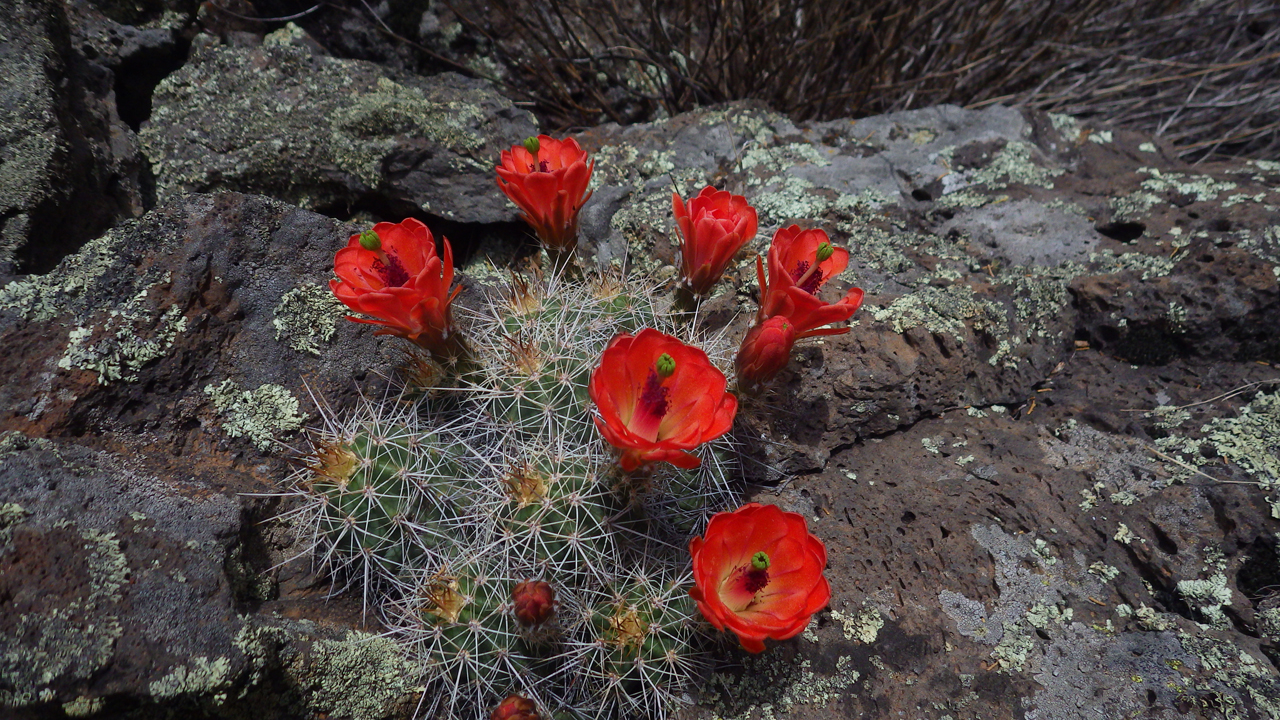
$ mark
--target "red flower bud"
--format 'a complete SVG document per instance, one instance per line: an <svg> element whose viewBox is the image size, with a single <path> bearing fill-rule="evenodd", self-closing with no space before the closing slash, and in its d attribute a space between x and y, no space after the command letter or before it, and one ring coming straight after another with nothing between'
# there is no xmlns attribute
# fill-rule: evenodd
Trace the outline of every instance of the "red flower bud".
<svg viewBox="0 0 1280 720"><path fill-rule="evenodd" d="M747 332L736 359L736 370L740 388L752 392L769 381L788 364L792 347L796 338L795 326L788 318L781 316L772 317L753 327Z"/></svg>
<svg viewBox="0 0 1280 720"><path fill-rule="evenodd" d="M828 304L817 297L818 291L831 278L840 273L847 267L849 256L848 250L833 247L824 231L819 229L801 230L796 224L777 230L768 253L768 277L766 282L763 264L757 257L757 272L761 290L758 323L775 316L786 316L795 326L796 338L847 333L849 328L822 328L830 323L846 320L856 312L863 300L863 290L853 287L839 302Z"/></svg>
<svg viewBox="0 0 1280 720"><path fill-rule="evenodd" d="M755 237L758 228L756 210L748 204L744 197L708 186L686 204L675 192L672 196L674 214L682 242L681 247L682 277L694 295L704 296L709 293L739 249Z"/></svg>
<svg viewBox="0 0 1280 720"><path fill-rule="evenodd" d="M528 580L517 584L512 590L513 612L520 624L527 627L542 625L554 615L555 593L551 585L543 581Z"/></svg>
<svg viewBox="0 0 1280 720"><path fill-rule="evenodd" d="M500 165L496 168L499 188L520 208L526 221L533 228L544 245L549 249L572 250L577 246L578 213L591 195L588 188L595 163L587 164L587 155L574 139L557 140L545 135L540 135L501 153Z"/></svg>
<svg viewBox="0 0 1280 720"><path fill-rule="evenodd" d="M514 694L509 696L496 706L491 713L490 720L541 720L535 704L531 700Z"/></svg>

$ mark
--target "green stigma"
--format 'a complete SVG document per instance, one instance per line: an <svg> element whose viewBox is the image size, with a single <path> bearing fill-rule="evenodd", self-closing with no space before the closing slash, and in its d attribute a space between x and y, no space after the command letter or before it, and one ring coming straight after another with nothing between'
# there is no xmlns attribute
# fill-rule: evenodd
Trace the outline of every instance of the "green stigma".
<svg viewBox="0 0 1280 720"><path fill-rule="evenodd" d="M663 353L657 360L655 365L658 375L662 378L670 377L674 373L676 366L675 360L668 353Z"/></svg>
<svg viewBox="0 0 1280 720"><path fill-rule="evenodd" d="M828 242L822 242L818 247L816 253L817 262L822 262L830 258L834 252L833 246Z"/></svg>
<svg viewBox="0 0 1280 720"><path fill-rule="evenodd" d="M527 151L536 156L540 148L540 143L537 137L531 136L526 139L523 144Z"/></svg>
<svg viewBox="0 0 1280 720"><path fill-rule="evenodd" d="M359 242L362 248L372 251L377 251L381 249L381 241L379 236L372 230L363 231L359 236Z"/></svg>
<svg viewBox="0 0 1280 720"><path fill-rule="evenodd" d="M770 560L767 554L762 551L758 551L752 556L751 563L753 569L759 571L767 570L770 566Z"/></svg>

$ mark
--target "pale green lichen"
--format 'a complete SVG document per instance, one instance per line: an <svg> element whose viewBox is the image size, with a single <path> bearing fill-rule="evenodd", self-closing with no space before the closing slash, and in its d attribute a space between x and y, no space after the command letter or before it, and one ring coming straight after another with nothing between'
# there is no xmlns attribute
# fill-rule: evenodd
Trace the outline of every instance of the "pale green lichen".
<svg viewBox="0 0 1280 720"><path fill-rule="evenodd" d="M876 607L864 606L860 611L853 613L845 613L838 610L831 610L831 618L841 624L842 629L845 640L856 640L868 645L874 642L885 623L884 617Z"/></svg>
<svg viewBox="0 0 1280 720"><path fill-rule="evenodd" d="M314 713L324 717L361 718L373 719L384 716L390 706L412 690L411 682L419 676L398 645L391 639L351 630L342 640L321 640L313 643L309 657L310 665L305 677L296 680L309 688L306 698L307 704Z"/></svg>
<svg viewBox="0 0 1280 720"><path fill-rule="evenodd" d="M0 707L19 707L33 703L52 691L48 686L60 680L86 680L106 666L112 656L115 644L122 635L119 619L112 611L121 599L120 589L129 579L128 561L115 534L82 529L78 533L83 543L86 574L76 593L45 605L40 610L13 618L10 637L23 638L23 642L10 645L0 659L0 689L0 698ZM70 522L60 520L53 529L76 532Z"/></svg>
<svg viewBox="0 0 1280 720"><path fill-rule="evenodd" d="M1103 582L1111 582L1120 574L1120 570L1100 561L1089 564L1088 572L1102 579Z"/></svg>
<svg viewBox="0 0 1280 720"><path fill-rule="evenodd" d="M1139 500L1138 496L1131 492L1125 491L1120 491L1111 494L1109 498L1112 503L1124 506L1131 506Z"/></svg>
<svg viewBox="0 0 1280 720"><path fill-rule="evenodd" d="M819 675L813 671L811 661L805 658L798 663L772 658L766 655L749 657L741 677L723 673L713 673L710 679L711 690L701 703L711 708L711 717L717 720L773 720L780 714L788 714L802 706L824 706L839 699L860 680L860 673L852 668L852 657L846 656L837 657L834 675Z"/></svg>
<svg viewBox="0 0 1280 720"><path fill-rule="evenodd" d="M1108 144L1113 142L1113 132L1109 130L1102 130L1100 131L1093 131L1089 136L1089 141L1099 144Z"/></svg>
<svg viewBox="0 0 1280 720"><path fill-rule="evenodd" d="M1219 572L1204 580L1187 580L1179 581L1176 586L1177 592L1191 605L1195 607L1216 627L1224 628L1229 626L1229 622L1222 610L1223 605L1232 605L1232 591L1227 585L1226 577Z"/></svg>
<svg viewBox="0 0 1280 720"><path fill-rule="evenodd" d="M67 716L72 718L89 717L98 713L105 707L105 700L102 698L82 696L62 705L62 710Z"/></svg>
<svg viewBox="0 0 1280 720"><path fill-rule="evenodd" d="M133 382L138 379L137 372L147 364L168 354L178 336L187 328L187 320L180 307L173 305L157 318L152 318L144 307L151 288L145 288L119 308L110 310L104 322L98 327L75 327L69 333L67 349L58 362L58 367L65 370L76 369L96 372L99 384L106 385L118 380Z"/></svg>
<svg viewBox="0 0 1280 720"><path fill-rule="evenodd" d="M1136 539L1138 539L1127 525L1119 522L1116 533L1113 535L1113 539L1117 542L1127 545L1131 544Z"/></svg>
<svg viewBox="0 0 1280 720"><path fill-rule="evenodd" d="M1280 486L1280 391L1272 393L1259 392L1250 403L1243 407L1235 418L1215 418L1200 428L1204 442L1211 444L1216 455L1229 461L1244 470L1261 489L1267 492ZM1156 441L1157 447L1184 454L1179 459L1185 464L1198 467L1214 461L1200 454L1201 442L1172 435ZM1179 476L1185 478L1190 471L1182 468L1183 474Z"/></svg>
<svg viewBox="0 0 1280 720"><path fill-rule="evenodd" d="M1161 198L1149 192L1137 191L1124 196L1114 197L1110 200L1113 218L1117 220L1131 220L1138 219L1144 216L1154 207L1162 202Z"/></svg>
<svg viewBox="0 0 1280 720"><path fill-rule="evenodd" d="M158 700L166 700L185 695L198 696L212 695L215 701L225 699L223 692L228 682L231 666L228 658L222 657L212 660L203 656L198 656L191 659L188 665L179 666L163 677L149 684L149 693Z"/></svg>
<svg viewBox="0 0 1280 720"><path fill-rule="evenodd" d="M1207 176L1195 176L1179 173L1165 172L1155 168L1144 167L1137 169L1138 173L1146 174L1151 177L1141 182L1141 186L1148 191L1154 193L1172 192L1193 197L1198 202L1207 202L1215 199L1222 193L1235 189L1237 184L1230 181L1220 181Z"/></svg>
<svg viewBox="0 0 1280 720"><path fill-rule="evenodd" d="M1142 152L1150 153L1154 153L1158 152L1158 149L1153 142L1143 142L1138 146L1138 150Z"/></svg>
<svg viewBox="0 0 1280 720"><path fill-rule="evenodd" d="M1258 629L1261 634L1269 638L1274 642L1280 642L1280 607L1274 607L1260 611L1256 614Z"/></svg>
<svg viewBox="0 0 1280 720"><path fill-rule="evenodd" d="M11 282L0 289L0 310L13 311L29 321L41 322L51 319L64 312L72 300L83 295L85 290L95 284L119 260L118 248L130 226L126 223L89 242L76 253L65 258L56 272Z"/></svg>
<svg viewBox="0 0 1280 720"><path fill-rule="evenodd" d="M1179 632L1177 637L1184 650L1197 658L1205 669L1212 672L1211 678L1233 690L1246 693L1264 717L1280 720L1280 684L1269 664L1254 657L1246 650L1228 641L1207 634L1197 635ZM1203 691L1217 691L1207 683L1200 683L1196 689ZM1232 697L1232 707L1236 704Z"/></svg>
<svg viewBox="0 0 1280 720"><path fill-rule="evenodd" d="M1000 640L992 651L991 655L1003 670L1020 671L1024 669L1029 655L1035 648L1034 634L1019 623L1007 622L1003 624L1003 633Z"/></svg>
<svg viewBox="0 0 1280 720"><path fill-rule="evenodd" d="M1077 142L1081 133L1081 128L1077 119L1070 115L1059 113L1048 113L1048 117L1053 128L1066 140L1070 142Z"/></svg>
<svg viewBox="0 0 1280 720"><path fill-rule="evenodd" d="M828 156L835 154L836 150L832 148L825 154L812 144L806 143L795 143L768 147L755 147L743 154L740 161L740 167L744 170L751 170L759 167L772 171L787 167L808 164L820 167L829 166L831 162Z"/></svg>
<svg viewBox="0 0 1280 720"><path fill-rule="evenodd" d="M328 342L336 332L337 322L345 315L345 307L327 287L313 284L304 284L285 293L274 310L273 326L276 330L275 338L297 351L320 355L319 343Z"/></svg>
<svg viewBox="0 0 1280 720"><path fill-rule="evenodd" d="M969 184L984 185L993 190L1006 187L1011 184L1019 184L1053 189L1054 185L1052 178L1065 174L1065 169L1040 166L1031 159L1037 152L1031 143L1020 140L1013 140L1006 143L985 166L974 170L966 171ZM939 157L948 163L954 151L954 147L940 153Z"/></svg>
<svg viewBox="0 0 1280 720"><path fill-rule="evenodd" d="M218 413L225 418L221 428L232 438L247 438L261 451L268 449L278 435L298 430L305 419L299 412L298 400L285 388L274 384L264 384L252 390L242 390L233 380L224 380L220 385L206 385L204 392L209 395Z"/></svg>
<svg viewBox="0 0 1280 720"><path fill-rule="evenodd" d="M970 323L974 332L1003 336L1008 334L1009 327L1004 308L997 302L978 298L969 285L943 288L926 287L897 299L887 307L876 309L870 313L876 321L888 323L897 334L916 327L923 327L930 332L951 335L959 343L965 343L966 323Z"/></svg>
<svg viewBox="0 0 1280 720"><path fill-rule="evenodd" d="M1097 263L1101 272L1118 272L1127 271L1142 272L1141 279L1146 280L1169 275L1178 261L1170 257L1135 252L1118 254L1106 249L1099 252L1091 253L1089 257L1090 262Z"/></svg>
<svg viewBox="0 0 1280 720"><path fill-rule="evenodd" d="M786 174L772 177L768 186L754 194L751 201L764 223L779 224L792 219L821 217L832 204L831 200L814 191L814 184L802 178Z"/></svg>

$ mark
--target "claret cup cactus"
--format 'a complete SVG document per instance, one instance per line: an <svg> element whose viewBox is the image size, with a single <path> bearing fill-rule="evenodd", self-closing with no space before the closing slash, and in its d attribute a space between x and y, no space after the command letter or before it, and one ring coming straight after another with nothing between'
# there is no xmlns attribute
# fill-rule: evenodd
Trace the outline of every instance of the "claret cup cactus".
<svg viewBox="0 0 1280 720"><path fill-rule="evenodd" d="M827 599L810 592L802 604L805 615L777 619L780 628L757 629L748 611L789 606L772 596L791 581L741 582L728 601L720 590L701 588L705 578L752 571L726 555L710 565L706 548L723 548L715 529L732 525L721 513L739 504L730 428L739 405L729 381L733 339L707 334L672 309L670 295L636 280L569 267L591 167L576 143L539 136L503 155L500 188L512 196L549 248L553 271L531 278L516 275L465 307L453 307L452 254L418 222L384 223L349 240L337 257L334 291L367 322L415 343L396 391L379 401L368 400L350 417L329 416L293 480L301 521L340 588L356 586L419 665L425 688L420 715L456 718L663 718L685 697L693 680L710 665L706 639L717 628L729 628L752 652L764 650L763 638L790 638ZM791 305L777 300L779 291L809 299L836 269L827 245L793 291L770 279L767 317L773 326ZM777 568L805 567L806 578L820 577L824 558L807 535L804 556L788 557L793 541L771 537L758 542ZM698 291L705 293L744 236L754 235L754 211L735 195L733 210L746 218L716 261L699 265ZM792 336L780 352L751 350L755 384L785 366ZM706 531L693 545L703 564L691 564L690 541ZM857 309L847 298L841 311Z"/></svg>

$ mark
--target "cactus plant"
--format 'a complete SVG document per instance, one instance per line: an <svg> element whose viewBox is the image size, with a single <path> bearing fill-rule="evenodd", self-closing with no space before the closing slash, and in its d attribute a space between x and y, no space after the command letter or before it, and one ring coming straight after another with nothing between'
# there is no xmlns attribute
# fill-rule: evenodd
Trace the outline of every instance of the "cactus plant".
<svg viewBox="0 0 1280 720"><path fill-rule="evenodd" d="M651 327L700 343L724 370L729 343L690 337L691 327L677 327L649 289L614 277L576 279L516 279L477 310L457 312L471 352L439 393L423 387L449 371L425 360L410 364L401 393L366 405L350 420L329 419L294 486L305 499L321 556L377 600L390 631L419 662L447 718L479 717L514 692L536 704L544 716L664 717L704 665L696 607L688 595L688 542L711 514L734 503L732 445L724 439L698 449L702 467L685 471L663 464L624 474L594 425L587 384L604 348L616 334ZM512 591L544 582L554 598L554 618L532 626L518 618Z"/></svg>

